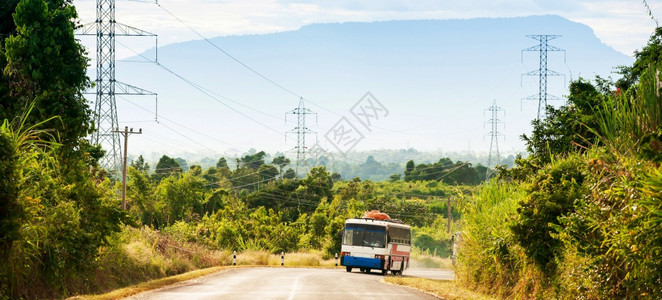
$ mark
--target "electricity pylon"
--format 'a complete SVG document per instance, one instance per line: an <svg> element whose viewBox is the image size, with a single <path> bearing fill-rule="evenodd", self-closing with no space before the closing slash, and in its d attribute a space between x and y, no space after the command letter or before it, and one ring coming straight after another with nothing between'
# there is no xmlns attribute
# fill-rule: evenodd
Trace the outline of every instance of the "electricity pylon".
<svg viewBox="0 0 662 300"><path fill-rule="evenodd" d="M96 96L94 108L94 123L96 127L91 138L92 144L101 145L107 154L100 160L100 165L108 170L116 172L120 171L122 154L119 133L113 131L119 128L115 95L149 95L156 96L155 93L117 81L115 75L115 36L153 36L156 40L156 35L115 21L115 0L97 0L97 18L95 22L84 25L77 29L77 35L96 35Z"/></svg>
<svg viewBox="0 0 662 300"><path fill-rule="evenodd" d="M286 120L288 114L292 114L297 115L297 126L293 129L286 133L297 134L297 145L295 148L297 154L296 161L296 174L299 175L299 166L302 166L306 164L306 135L315 133L306 127L306 116L313 114L318 115L305 107L303 98L301 96L298 107L286 113Z"/></svg>
<svg viewBox="0 0 662 300"><path fill-rule="evenodd" d="M498 165L500 162L500 156L498 142L498 137L503 135L499 132L498 127L502 123L498 118L499 112L504 111L502 108L496 105L496 100L494 100L492 106L487 109L491 113L491 117L489 121L491 125L491 130L489 134L491 136L489 156L488 157L487 169L486 178L491 177L490 168L492 165L492 161L493 153L497 154L496 155L496 160L494 166Z"/></svg>
<svg viewBox="0 0 662 300"><path fill-rule="evenodd" d="M523 61L523 51L539 51L539 69L522 74L522 76L539 76L539 91L537 95L532 95L523 99L526 100L538 100L538 112L537 119L541 119L541 114L545 114L548 100L558 100L561 98L547 93L547 76L565 76L564 74L548 69L547 64L547 52L563 51L565 60L565 50L559 48L548 44L548 41L561 37L561 35L528 35L526 36L539 41L539 45L533 46L522 50L521 55Z"/></svg>

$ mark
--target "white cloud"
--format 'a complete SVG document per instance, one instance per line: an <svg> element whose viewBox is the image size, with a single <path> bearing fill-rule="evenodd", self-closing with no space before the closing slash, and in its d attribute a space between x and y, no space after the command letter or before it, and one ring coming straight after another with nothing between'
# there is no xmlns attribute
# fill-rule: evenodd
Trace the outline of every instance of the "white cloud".
<svg viewBox="0 0 662 300"><path fill-rule="evenodd" d="M523 16L538 14L556 14L590 26L604 43L628 55L645 44L655 25L648 15L641 1L632 0L628 1L616 0L599 1L595 0L552 0L476 0L454 1L424 0L415 1L393 0L339 0L335 1L319 0L265 0L243 1L189 0L159 0L161 5L205 36L234 35L264 33L296 29L306 24L327 22L368 21L404 19L432 19ZM162 44L195 39L196 35L156 5L126 1L117 1L117 21L157 33ZM93 21L95 17L95 0L79 0L75 2L82 20ZM659 13L662 17L662 1L648 1L654 14Z"/></svg>

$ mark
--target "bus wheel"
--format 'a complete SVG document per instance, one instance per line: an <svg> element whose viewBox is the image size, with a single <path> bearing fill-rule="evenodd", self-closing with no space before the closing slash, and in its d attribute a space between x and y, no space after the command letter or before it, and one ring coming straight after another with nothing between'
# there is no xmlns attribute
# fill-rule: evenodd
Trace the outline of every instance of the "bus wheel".
<svg viewBox="0 0 662 300"><path fill-rule="evenodd" d="M346 266L346 270L347 272L351 272L352 271L352 267L348 266Z"/></svg>
<svg viewBox="0 0 662 300"><path fill-rule="evenodd" d="M401 265L400 270L393 270L391 271L394 276L402 275L404 267L404 260Z"/></svg>
<svg viewBox="0 0 662 300"><path fill-rule="evenodd" d="M382 275L386 275L388 272L388 270L387 269L383 269L381 273Z"/></svg>
<svg viewBox="0 0 662 300"><path fill-rule="evenodd" d="M360 272L365 273L365 268L360 268Z"/></svg>

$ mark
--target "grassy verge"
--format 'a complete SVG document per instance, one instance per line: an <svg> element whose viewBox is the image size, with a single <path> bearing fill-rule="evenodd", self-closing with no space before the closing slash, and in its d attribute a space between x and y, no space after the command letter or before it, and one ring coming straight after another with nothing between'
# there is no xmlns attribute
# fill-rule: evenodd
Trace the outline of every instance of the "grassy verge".
<svg viewBox="0 0 662 300"><path fill-rule="evenodd" d="M232 264L232 251L210 249L204 245L182 239L167 233L155 230L148 227L136 228L126 226L122 231L111 236L108 245L100 249L100 255L96 262L94 274L88 281L76 284L74 288L70 289L70 295L83 294L101 294L111 292L120 292L119 296L109 296L109 299L124 297L124 292L135 293L143 291L216 272ZM335 260L324 260L322 252L316 251L289 253L285 254L285 266L292 267L334 267ZM275 255L266 251L254 250L250 250L237 253L237 265L249 266L280 266L280 255Z"/></svg>
<svg viewBox="0 0 662 300"><path fill-rule="evenodd" d="M443 258L436 256L426 254L418 253L412 253L411 259L411 263L410 268L418 269L419 268L430 268L449 269L453 268L452 262L450 258Z"/></svg>
<svg viewBox="0 0 662 300"><path fill-rule="evenodd" d="M108 293L99 295L86 295L76 296L68 299L97 299L101 300L112 299L119 299L131 296L143 292L163 287L185 281L194 279L221 271L233 267L227 266L222 266L220 267L215 267L193 271L177 275L141 283L112 291Z"/></svg>
<svg viewBox="0 0 662 300"><path fill-rule="evenodd" d="M385 282L398 285L409 287L423 291L444 299L477 299L481 300L496 299L489 296L467 290L457 284L453 281L447 280L437 280L420 278L406 277L388 276L384 278Z"/></svg>
<svg viewBox="0 0 662 300"><path fill-rule="evenodd" d="M324 260L321 253L312 251L310 252L305 252L285 253L284 262L286 267L332 267L336 264L334 259ZM237 254L237 265L269 266L280 266L281 262L281 256L278 254L271 254L266 251L261 251L249 250Z"/></svg>

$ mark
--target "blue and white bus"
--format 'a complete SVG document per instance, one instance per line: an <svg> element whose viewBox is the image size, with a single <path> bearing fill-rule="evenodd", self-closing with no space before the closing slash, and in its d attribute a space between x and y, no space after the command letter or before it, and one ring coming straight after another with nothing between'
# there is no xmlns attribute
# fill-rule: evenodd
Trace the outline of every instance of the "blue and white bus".
<svg viewBox="0 0 662 300"><path fill-rule="evenodd" d="M410 226L395 221L387 220L379 220L371 218L362 218L358 219L350 219L346 220L343 236L341 252L341 265L346 267L346 272L351 272L353 268L358 268L361 272L368 273L372 270L380 270L384 276L389 270L394 275L401 275L404 270L408 268L411 248L411 231Z"/></svg>

